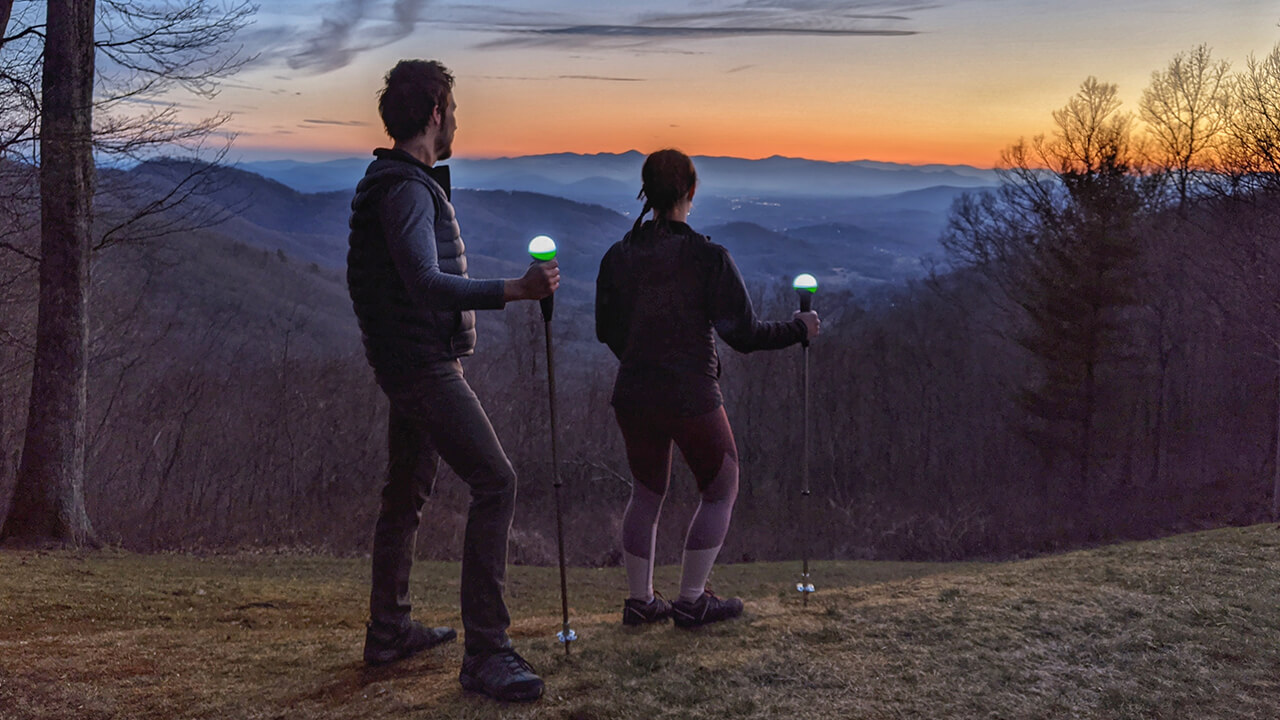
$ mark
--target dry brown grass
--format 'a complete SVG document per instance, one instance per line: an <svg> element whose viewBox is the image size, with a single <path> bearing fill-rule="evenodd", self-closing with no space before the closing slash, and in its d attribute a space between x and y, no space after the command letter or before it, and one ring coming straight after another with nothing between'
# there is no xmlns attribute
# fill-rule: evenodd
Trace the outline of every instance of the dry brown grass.
<svg viewBox="0 0 1280 720"><path fill-rule="evenodd" d="M1280 711L1280 531L1268 525L1216 531L1007 564L965 565L817 563L813 573L820 590L804 609L791 589L798 564L743 564L718 568L716 584L748 600L744 619L689 633L662 626L630 631L617 623L624 580L619 569L572 569L573 625L581 637L568 659L552 636L560 624L555 568L512 567L509 589L515 642L547 679L548 694L536 705L506 706L460 691L455 677L462 649L455 644L387 668L368 670L360 664L367 561L293 556L196 556L0 551L0 717L5 718L630 718L1276 718ZM423 564L414 579L420 618L456 624L457 564ZM660 568L659 587L675 586L676 569Z"/></svg>

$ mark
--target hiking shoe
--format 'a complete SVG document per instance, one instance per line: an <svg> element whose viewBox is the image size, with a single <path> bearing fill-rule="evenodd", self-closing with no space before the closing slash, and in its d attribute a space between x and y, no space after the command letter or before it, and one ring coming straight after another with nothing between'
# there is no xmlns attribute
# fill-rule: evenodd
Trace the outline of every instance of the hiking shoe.
<svg viewBox="0 0 1280 720"><path fill-rule="evenodd" d="M706 589L699 598L693 601L676 600L671 606L673 619L676 626L682 628L692 628L737 617L743 612L743 604L740 598L721 599Z"/></svg>
<svg viewBox="0 0 1280 720"><path fill-rule="evenodd" d="M364 651L365 664L377 666L406 658L440 644L454 640L458 634L454 629L447 627L429 628L417 621L411 621L405 628L388 627L372 623L368 623Z"/></svg>
<svg viewBox="0 0 1280 720"><path fill-rule="evenodd" d="M530 701L538 699L543 693L544 683L528 663L511 648L464 656L459 681L465 690L479 692L501 701Z"/></svg>
<svg viewBox="0 0 1280 720"><path fill-rule="evenodd" d="M624 604L622 619L623 625L636 626L650 623L663 622L671 616L672 609L670 604L659 594L655 592L653 599L647 603L637 599L628 598Z"/></svg>

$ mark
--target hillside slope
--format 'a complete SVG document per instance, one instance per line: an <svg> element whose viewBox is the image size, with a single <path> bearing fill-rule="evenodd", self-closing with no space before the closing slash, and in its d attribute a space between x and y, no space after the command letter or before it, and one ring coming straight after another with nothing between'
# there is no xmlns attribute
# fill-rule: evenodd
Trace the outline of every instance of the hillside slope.
<svg viewBox="0 0 1280 720"><path fill-rule="evenodd" d="M783 282L800 272L812 272L824 281L855 289L887 282L894 283L923 275L920 258L939 252L937 242L950 201L965 188L939 187L883 198L791 198L776 203L700 196L690 223L730 249L749 283ZM550 234L561 246L565 301L584 306L590 303L597 265L607 248L629 230L634 219L602 206L534 192L456 188L453 194L474 277L510 276L524 270L528 240L538 234ZM211 168L203 175L200 194L190 202L202 213L220 218L219 233L323 267L341 268L345 263L351 190L311 194L301 193L281 183L235 168ZM137 166L128 176L141 187L163 192L197 167L181 161L157 161Z"/></svg>
<svg viewBox="0 0 1280 720"><path fill-rule="evenodd" d="M676 718L1273 718L1280 703L1280 606L1280 532L1272 525L1220 530L1012 563L984 565L817 563L812 575L820 590L804 608L790 589L799 563L729 565L717 569L716 587L745 597L748 609L743 619L689 633L664 626L624 630L616 616L625 583L621 569L571 569L572 623L580 636L568 658L552 637L560 624L555 568L513 567L509 584L515 642L547 679L547 697L532 706L503 706L460 691L455 677L461 649L457 643L389 668L368 671L360 663L367 561L289 556L194 557L0 551L0 718L213 717L244 718ZM413 584L420 618L456 624L457 564L421 563ZM676 584L677 569L664 566L656 578L661 590Z"/></svg>

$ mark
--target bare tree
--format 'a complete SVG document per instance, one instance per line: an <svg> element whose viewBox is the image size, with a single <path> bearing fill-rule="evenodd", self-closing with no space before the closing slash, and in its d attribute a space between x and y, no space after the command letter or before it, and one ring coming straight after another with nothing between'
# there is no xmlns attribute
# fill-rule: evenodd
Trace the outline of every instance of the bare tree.
<svg viewBox="0 0 1280 720"><path fill-rule="evenodd" d="M162 156L183 155L220 162L230 142L218 134L229 115L219 114L193 121L182 118L171 92L182 91L209 98L217 93L220 81L253 60L231 42L247 23L257 8L247 0L195 0L180 4L151 0L99 0L95 12L96 76L92 109L94 152L99 161L114 165L131 164ZM38 166L39 82L47 14L35 0L4 0L13 8L12 25L0 63L0 161L9 160L9 165L32 167ZM105 224L95 248L130 239L133 232L154 237L156 218L200 194L209 180L208 163L190 164L187 176L171 179L172 186L160 188L139 182L126 172L103 173L97 185L97 220ZM0 173L0 197L13 222L0 227L0 246L33 262L37 253L7 240L28 230L22 219L35 214L16 210L34 202L33 183L12 182L11 173ZM208 223L197 221L190 224L196 228Z"/></svg>
<svg viewBox="0 0 1280 720"><path fill-rule="evenodd" d="M0 48L3 48L6 33L13 6L13 0L0 0Z"/></svg>
<svg viewBox="0 0 1280 720"><path fill-rule="evenodd" d="M178 122L172 104L138 115L113 112L122 101L150 96L176 85L201 94L214 93L217 79L239 68L245 61L224 47L256 8L245 3L224 6L203 0L184 5L112 0L49 0L43 18L8 39L42 37L24 48L27 67L41 66L41 95L24 106L36 116L7 135L7 155L27 136L37 136L41 214L41 243L39 259L39 302L32 382L25 439L13 500L0 531L0 539L24 542L52 541L80 545L97 543L84 503L88 329L89 256L93 247L93 209L95 189L94 151L137 158L151 151L200 141L217 127L218 120L190 125ZM11 122L25 108L21 103L3 118ZM155 213L172 207L162 202Z"/></svg>
<svg viewBox="0 0 1280 720"><path fill-rule="evenodd" d="M1144 205L1131 144L1132 116L1121 112L1117 88L1090 77L1064 107L1054 112L1055 135L1015 144L1004 153L1003 185L993 194L963 199L956 207L942 243L955 262L981 270L993 280L1023 320L1013 339L1032 355L1039 369L1039 378L1021 390L1019 400L1035 422L1026 428L1042 449L1065 449L1076 463L1075 496L1089 498L1095 470L1094 446L1103 381L1099 368L1124 356L1123 308L1135 303L1132 273L1137 250L1131 226Z"/></svg>
<svg viewBox="0 0 1280 720"><path fill-rule="evenodd" d="M1215 165L1214 152L1225 133L1229 114L1229 62L1214 60L1208 45L1201 45L1190 51L1178 54L1164 70L1153 72L1150 86L1144 90L1140 103L1141 116L1146 123L1157 152L1156 163L1172 174L1177 192L1179 207L1185 208L1191 193L1194 177Z"/></svg>
<svg viewBox="0 0 1280 720"><path fill-rule="evenodd" d="M4 540L54 540L79 545L96 543L83 499L87 370L87 300L94 172L91 129L94 76L94 0L50 0L42 88L43 121L40 135L41 237L40 294L36 352L26 436L15 494L0 535Z"/></svg>
<svg viewBox="0 0 1280 720"><path fill-rule="evenodd" d="M1242 239L1253 242L1240 255L1248 264L1237 276L1241 288L1249 298L1250 322L1271 347L1278 377L1280 374L1280 297L1277 292L1280 281L1276 271L1280 234L1276 229L1280 219L1277 215L1277 203L1280 198L1280 44L1264 58L1249 57L1246 69L1235 76L1233 87L1233 107L1227 131L1231 138L1229 159L1235 175L1239 179L1236 199L1249 204L1253 213L1261 213L1262 220L1252 232L1242 233ZM1275 424L1271 516L1280 521L1280 378L1275 401Z"/></svg>
<svg viewBox="0 0 1280 720"><path fill-rule="evenodd" d="M1240 179L1244 190L1280 190L1280 44L1264 58L1249 57L1246 69L1233 78L1233 110L1226 128L1232 140L1229 166Z"/></svg>
<svg viewBox="0 0 1280 720"><path fill-rule="evenodd" d="M33 263L37 254L27 238L35 228L37 216L34 164L28 160L34 153L40 91L40 65L31 61L32 53L30 48L43 41L44 25L25 24L27 13L21 11L14 17L12 0L0 0L0 123L0 250ZM9 27L11 21L21 29L12 32Z"/></svg>

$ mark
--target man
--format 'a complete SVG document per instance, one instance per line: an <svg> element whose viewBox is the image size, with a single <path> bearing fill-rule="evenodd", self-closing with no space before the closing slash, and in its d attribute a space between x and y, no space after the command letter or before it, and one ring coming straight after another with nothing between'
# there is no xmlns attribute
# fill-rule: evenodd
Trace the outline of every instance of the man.
<svg viewBox="0 0 1280 720"><path fill-rule="evenodd" d="M504 700L534 700L542 694L543 682L512 648L506 631L511 621L503 597L509 532L514 510L516 476L481 405L465 380L459 358L473 353L475 342L474 309L501 309L508 301L543 299L560 285L557 262L533 264L520 279L469 279L464 248L451 202L448 168L435 164L450 157L456 125L452 75L438 61L401 61L387 74L378 107L394 147L377 149L352 202L347 279L368 359L390 403L388 443L390 458L374 539L370 615L364 650L366 664L382 664L406 657L457 637L452 628L430 628L410 619L409 581L417 529L441 457L470 486L471 500L465 534L461 575L461 605L466 652L459 678L463 687Z"/></svg>

